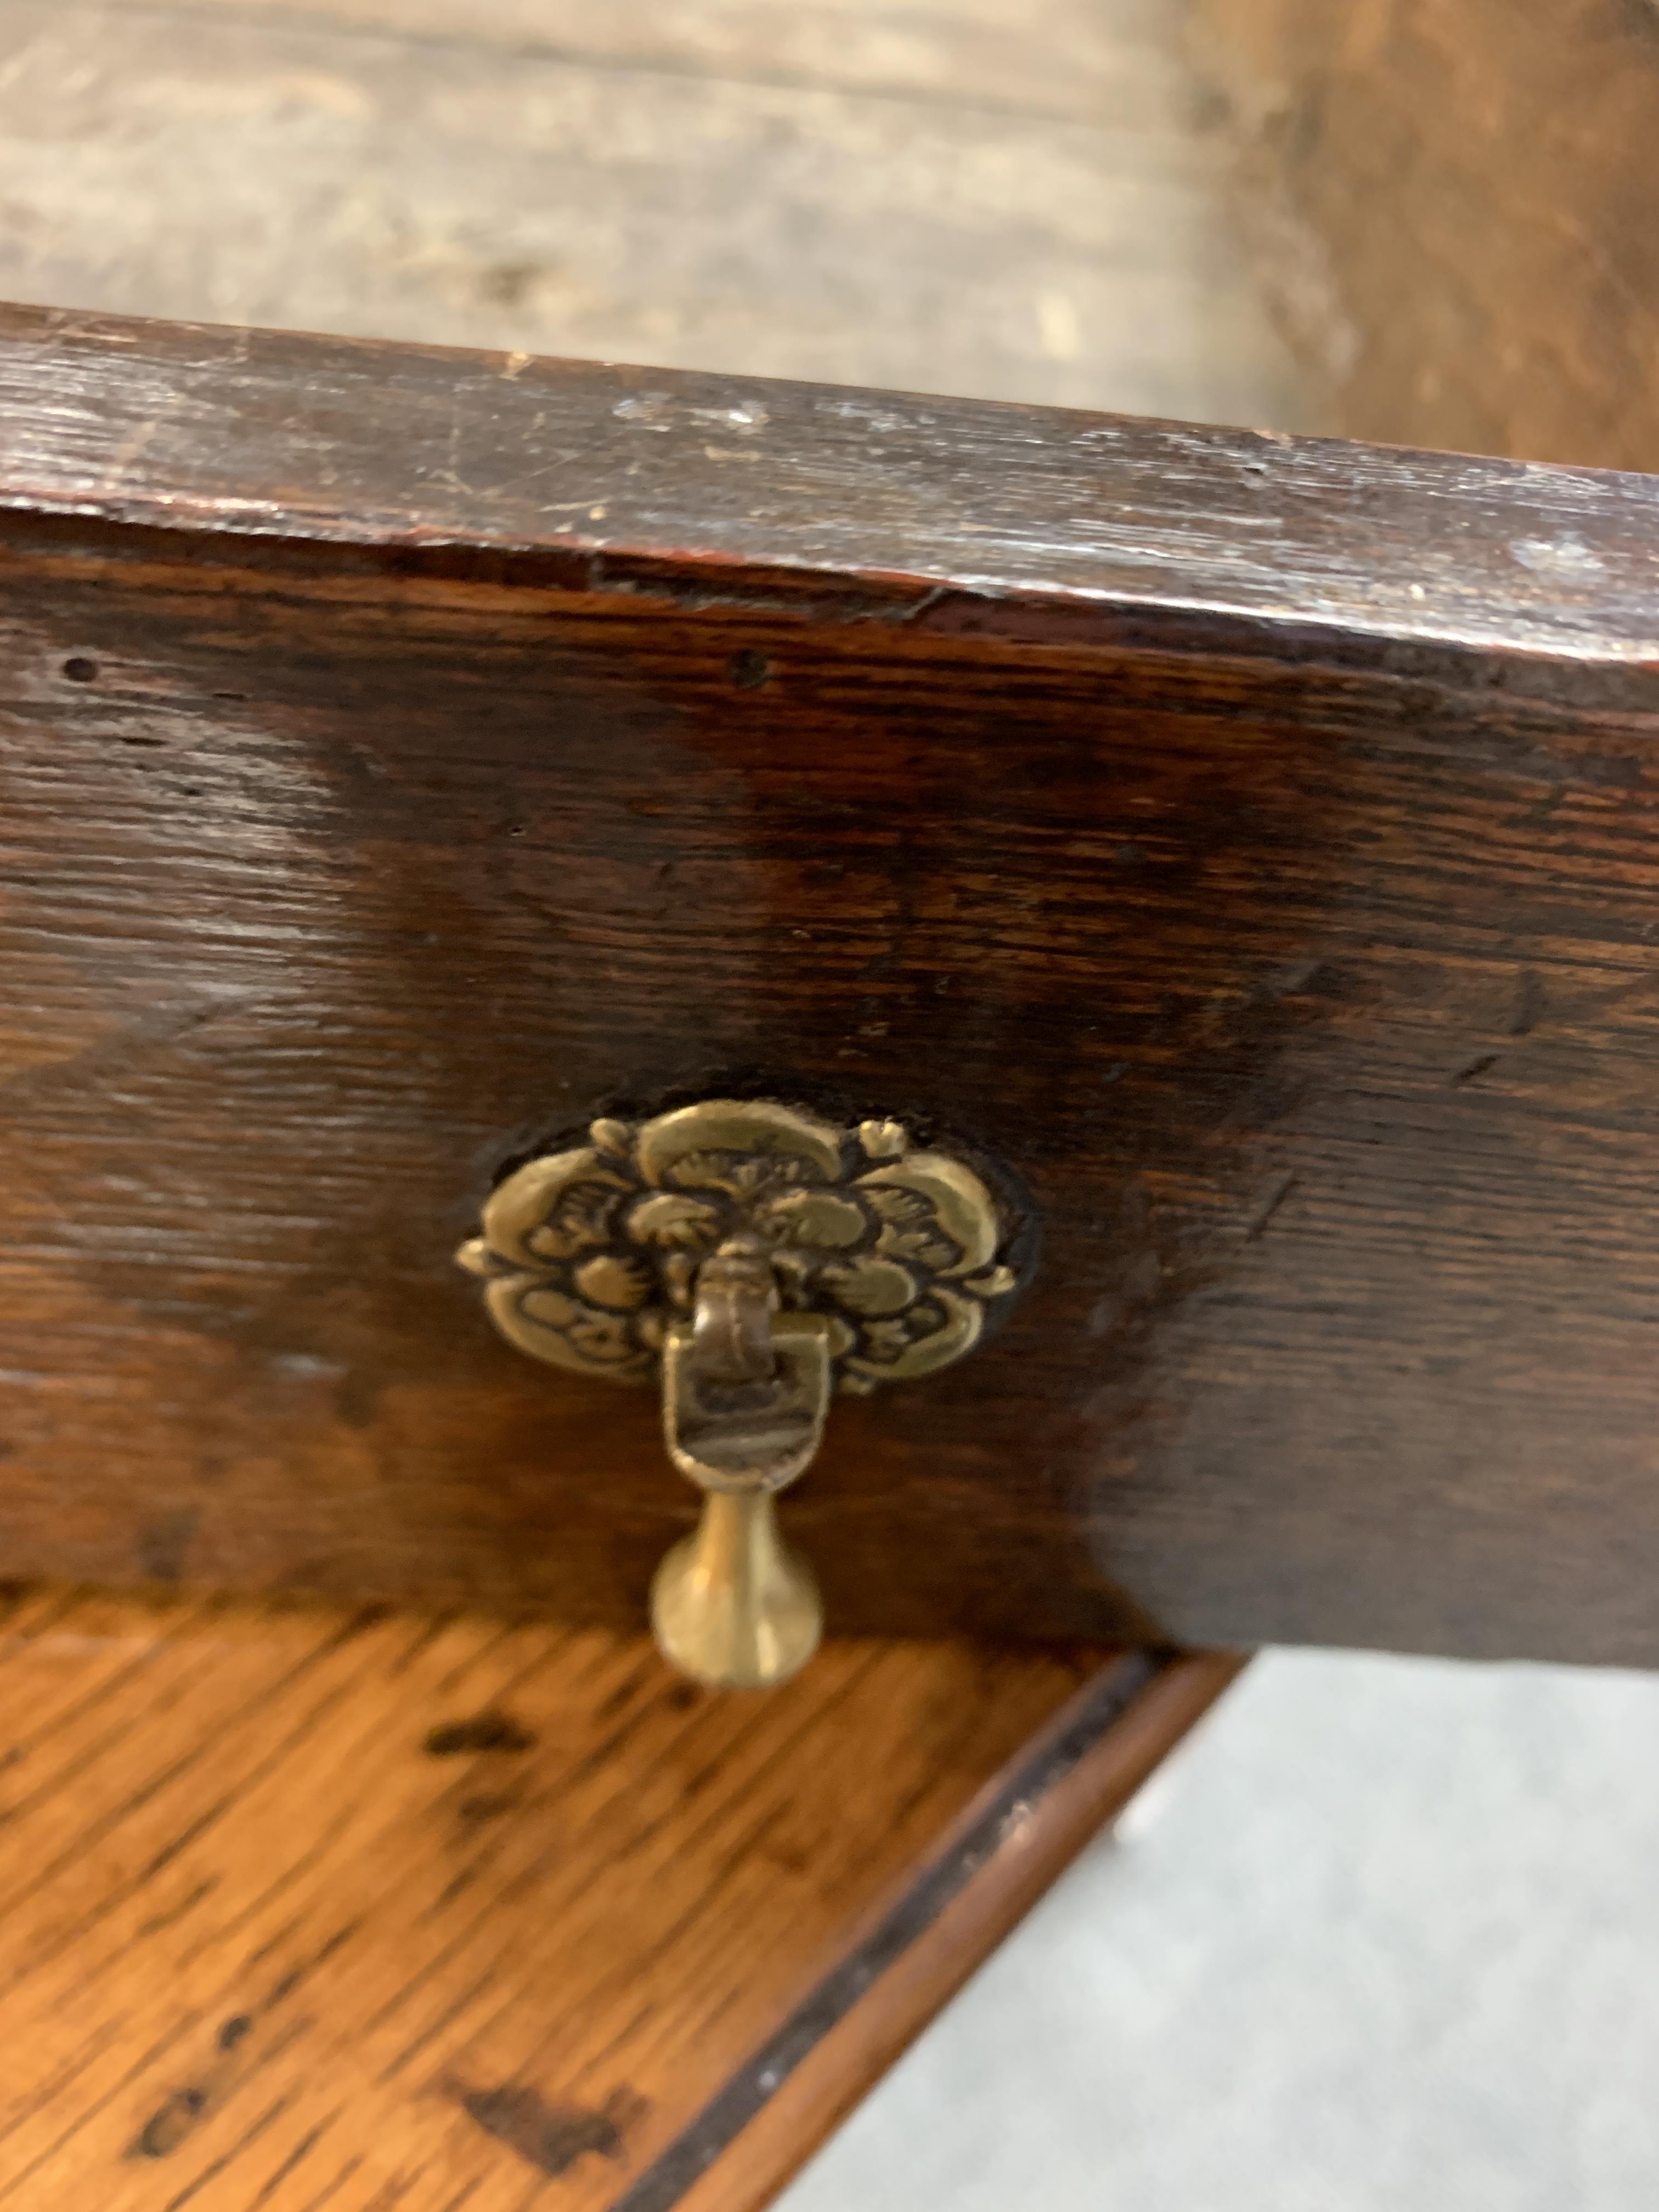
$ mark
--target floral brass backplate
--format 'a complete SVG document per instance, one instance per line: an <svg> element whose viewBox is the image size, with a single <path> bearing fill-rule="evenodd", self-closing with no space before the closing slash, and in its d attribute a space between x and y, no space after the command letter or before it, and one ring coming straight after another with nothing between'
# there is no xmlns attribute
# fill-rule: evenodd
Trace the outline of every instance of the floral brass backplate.
<svg viewBox="0 0 1659 2212"><path fill-rule="evenodd" d="M714 1100L678 1109L637 1124L606 1118L592 1122L586 1144L527 1162L499 1184L483 1209L482 1235L461 1248L460 1263L486 1280L487 1304L497 1328L520 1349L562 1368L629 1381L655 1374L668 1325L691 1315L698 1270L733 1238L760 1246L770 1263L782 1309L824 1316L837 1384L853 1392L935 1371L968 1352L980 1338L990 1310L1018 1286L1004 1252L1008 1231L994 1194L970 1166L939 1149L915 1149L900 1123L872 1120L844 1130L802 1110L769 1102Z"/></svg>

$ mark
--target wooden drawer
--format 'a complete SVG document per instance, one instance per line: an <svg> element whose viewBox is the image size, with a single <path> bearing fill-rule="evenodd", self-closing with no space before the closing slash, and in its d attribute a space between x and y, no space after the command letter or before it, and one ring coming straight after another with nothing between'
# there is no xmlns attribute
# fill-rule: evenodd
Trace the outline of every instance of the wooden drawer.
<svg viewBox="0 0 1659 2212"><path fill-rule="evenodd" d="M891 1115L1004 1163L1042 1223L1042 1261L1003 1329L950 1373L836 1407L824 1455L787 1507L840 1626L1221 1644L1294 1640L1655 1663L1659 1261L1649 1228L1656 1145L1659 495L1650 479L962 402L15 310L3 313L3 839L0 1559L9 1572L549 1607L577 1620L637 1620L652 1565L696 1505L663 1460L653 1397L533 1366L501 1344L450 1257L502 1168L606 1113L724 1093L781 1097L841 1119Z"/></svg>

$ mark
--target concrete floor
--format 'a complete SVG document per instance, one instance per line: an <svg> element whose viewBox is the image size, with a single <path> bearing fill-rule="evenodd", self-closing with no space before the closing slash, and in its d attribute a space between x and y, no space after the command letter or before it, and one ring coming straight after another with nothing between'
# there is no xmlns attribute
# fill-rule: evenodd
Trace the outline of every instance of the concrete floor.
<svg viewBox="0 0 1659 2212"><path fill-rule="evenodd" d="M781 2202L780 2212L1652 2212L1659 2185L1659 1678L1288 1650L1265 1655L1127 1819L1127 1836L1098 1843L975 1978Z"/></svg>

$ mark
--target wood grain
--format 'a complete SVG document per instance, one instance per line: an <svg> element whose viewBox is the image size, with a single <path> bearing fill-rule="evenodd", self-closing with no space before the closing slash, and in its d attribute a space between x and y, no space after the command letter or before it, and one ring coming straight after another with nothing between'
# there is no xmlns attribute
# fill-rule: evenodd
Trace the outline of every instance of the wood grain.
<svg viewBox="0 0 1659 2212"><path fill-rule="evenodd" d="M140 18L155 32L185 21L386 33L399 41L501 46L520 60L535 57L616 70L688 73L754 83L784 82L1094 121L1144 131L1147 82L1163 81L1165 25L1156 0L1030 0L1017 21L994 0L810 0L782 10L759 0L638 0L622 9L596 9L580 0L105 0L106 9Z"/></svg>
<svg viewBox="0 0 1659 2212"><path fill-rule="evenodd" d="M19 1571L554 1607L573 1620L638 1620L650 1569L694 1504L663 1467L650 1398L538 1370L496 1340L448 1259L496 1170L596 1109L744 1085L959 1133L1023 1176L1047 1224L1042 1270L1006 1332L950 1376L838 1410L825 1459L787 1509L841 1626L1245 1644L1270 1638L1652 1663L1658 1273L1644 1225L1655 1159L1653 483L985 406L16 313L0 366L5 402L6 1090L3 1555Z"/></svg>
<svg viewBox="0 0 1659 2212"><path fill-rule="evenodd" d="M1648 0L1573 0L1518 8L1504 0L1358 0L1338 9L1320 0L1195 0L1193 56L1218 95L1225 130L1237 146L1263 278L1308 376L1320 421L1350 435L1627 469L1659 468L1659 410L1653 369L1659 355L1659 171L1651 157L1652 118L1659 88L1659 15Z"/></svg>
<svg viewBox="0 0 1659 2212"><path fill-rule="evenodd" d="M45 2212L281 2212L517 2209L552 2180L562 2206L666 2212L699 2172L732 2212L759 2203L823 2130L1225 1683L1228 1662L993 1652L960 1645L833 1645L800 1682L762 1697L720 1698L674 1682L641 1640L481 1620L280 1613L227 1605L144 1607L49 1591L15 1602L0 1652L7 1859L0 2203ZM783 2128L745 2141L746 2123L787 2086L796 2102Z"/></svg>
<svg viewBox="0 0 1659 2212"><path fill-rule="evenodd" d="M508 576L498 556L544 555L539 569L520 558L509 578L623 599L647 583L714 608L859 622L873 644L900 624L910 637L1249 653L1341 666L1492 672L1457 648L1492 652L1510 681L1549 685L1538 658L1635 665L1659 651L1650 572L1659 493L1651 479L1034 408L431 347L404 347L14 307L0 308L0 510L246 539L318 544L422 556L434 575ZM1416 646L1454 647L1451 658L1412 659Z"/></svg>

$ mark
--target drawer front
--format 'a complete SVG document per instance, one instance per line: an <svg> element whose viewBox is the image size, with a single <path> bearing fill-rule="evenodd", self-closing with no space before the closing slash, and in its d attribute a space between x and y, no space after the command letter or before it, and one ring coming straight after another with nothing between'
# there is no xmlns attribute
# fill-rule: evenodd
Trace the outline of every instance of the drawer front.
<svg viewBox="0 0 1659 2212"><path fill-rule="evenodd" d="M1659 1048L1653 641L1643 629L1659 506L1647 481L775 386L131 325L58 325L10 311L0 686L4 783L0 1553L8 1572L396 1596L627 1619L698 1501L665 1464L653 1395L533 1364L501 1343L451 1257L500 1175L588 1123L712 1095L770 1096L847 1123L880 1115L1007 1167L1042 1228L1041 1261L1003 1328L950 1372L836 1405L823 1454L786 1509L839 1627L1237 1642L1298 1640L1654 1662L1659 1267L1651 1226Z"/></svg>

